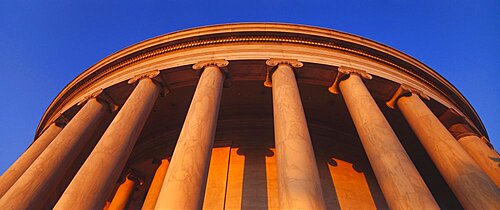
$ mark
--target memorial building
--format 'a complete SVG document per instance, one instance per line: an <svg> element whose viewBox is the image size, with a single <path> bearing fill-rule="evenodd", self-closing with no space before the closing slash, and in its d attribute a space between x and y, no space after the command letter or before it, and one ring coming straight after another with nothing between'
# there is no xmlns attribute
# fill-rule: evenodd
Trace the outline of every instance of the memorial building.
<svg viewBox="0 0 500 210"><path fill-rule="evenodd" d="M175 32L143 41L108 56L81 73L62 90L46 110L35 133L34 141L0 178L0 209L208 209L446 209L498 209L500 205L500 157L489 142L487 132L479 117L467 100L453 85L431 68L398 50L358 36L323 28L290 24L268 23L239 23L202 27Z"/></svg>

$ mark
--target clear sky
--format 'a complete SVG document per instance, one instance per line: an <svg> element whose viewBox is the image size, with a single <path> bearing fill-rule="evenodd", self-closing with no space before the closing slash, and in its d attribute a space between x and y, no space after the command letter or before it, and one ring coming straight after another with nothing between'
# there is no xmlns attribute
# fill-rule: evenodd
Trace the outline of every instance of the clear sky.
<svg viewBox="0 0 500 210"><path fill-rule="evenodd" d="M189 1L175 0L153 1L82 1L26 1L0 1L0 90L0 174L32 143L36 127L45 110L62 88L81 72L107 55L138 42L159 35L187 28L212 24L259 21L296 23L329 28L359 35L395 48L412 56L434 69L458 88L470 102L483 120L494 146L500 149L500 77L500 1L341 1L275 1L271 0L229 1Z"/></svg>

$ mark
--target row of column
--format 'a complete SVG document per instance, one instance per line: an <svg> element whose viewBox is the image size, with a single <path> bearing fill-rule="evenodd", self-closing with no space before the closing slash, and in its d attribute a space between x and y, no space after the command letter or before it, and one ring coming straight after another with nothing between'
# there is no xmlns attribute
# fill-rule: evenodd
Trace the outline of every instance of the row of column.
<svg viewBox="0 0 500 210"><path fill-rule="evenodd" d="M133 195L133 193L139 186L143 184L144 179L139 173L132 170L128 170L121 179L119 183L118 187L111 200L106 202L103 209L106 210L119 210L126 209L127 205L131 199ZM145 197L141 208L147 210L154 209L161 189L169 166L169 158L163 158L160 160L155 159L153 163L158 165Z"/></svg>
<svg viewBox="0 0 500 210"><path fill-rule="evenodd" d="M363 83L362 78L371 80L372 76L364 71L346 67L340 67L336 78L329 90L336 95L341 92L359 135L361 141L380 187L388 204L391 209L435 209L439 208L421 177L405 151L397 137ZM474 161L419 97L429 98L422 93L405 85L401 85L390 100L386 104L392 109L398 108L405 118L438 169L462 205L467 209L495 209L500 203L500 195L499 186L492 181L500 178L500 173L489 173L489 178L485 172L500 170L495 160L500 155L484 144L476 146L473 153L484 153ZM476 162L484 162L484 172Z"/></svg>
<svg viewBox="0 0 500 210"><path fill-rule="evenodd" d="M198 209L202 207L211 153L215 135L219 106L225 74L224 68L229 64L226 60L212 60L196 63L193 68L202 72L171 160L163 160L156 173L144 203L143 209ZM500 175L494 161L500 159L497 153L481 141L477 135L467 135L456 141L454 137L418 96L425 95L403 84L388 102L389 107L398 108L405 117L429 155L462 205L468 209L492 209L500 204L500 192L497 186ZM363 83L362 78L371 79L370 75L363 71L340 66L335 82L329 90L336 94L341 93L345 101L376 177L390 209L412 209L416 208L435 209L439 207L384 116ZM20 158L5 172L0 181L0 209L31 209L44 202L46 193L53 189L98 126L115 106L101 90L85 100L82 108L62 130L56 123L50 126ZM300 61L288 59L271 59L266 62L271 68L265 86L272 86L280 209L325 209L317 167L297 84L293 69L303 66ZM57 202L55 209L95 209L104 207L109 190L119 177L158 96L163 90L164 85L158 75L160 71L152 71L133 78L128 83L138 84L121 109L117 114L87 159ZM110 209L120 209L124 199L130 197L131 181L127 177L110 204Z"/></svg>
<svg viewBox="0 0 500 210"><path fill-rule="evenodd" d="M395 95L397 106L420 141L422 145L459 201L465 209L496 209L500 204L500 189L495 184L471 157L419 97L418 92L405 86L401 86L398 91L399 95Z"/></svg>
<svg viewBox="0 0 500 210"><path fill-rule="evenodd" d="M112 202L106 202L104 208L102 209L107 210L118 210L125 209L132 195L134 190L139 186L143 184L143 179L137 175L137 173L133 171L127 171L121 181L111 201Z"/></svg>

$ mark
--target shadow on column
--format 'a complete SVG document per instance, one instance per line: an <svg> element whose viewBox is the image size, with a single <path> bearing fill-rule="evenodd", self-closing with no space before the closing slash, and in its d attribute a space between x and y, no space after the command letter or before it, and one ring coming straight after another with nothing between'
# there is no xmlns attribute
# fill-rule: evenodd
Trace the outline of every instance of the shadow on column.
<svg viewBox="0 0 500 210"><path fill-rule="evenodd" d="M363 158L363 162L369 164L367 165L363 165L361 164L359 165L355 163L353 164L353 168L357 171L364 174L370 192L377 208L378 209L389 209L389 208L381 190L377 180L366 156L367 155L363 155L362 160Z"/></svg>
<svg viewBox="0 0 500 210"><path fill-rule="evenodd" d="M407 122L399 111L391 110L381 103L378 103L379 106L388 120L399 139L402 145L417 169L441 209L450 209L459 210L463 208L457 199L435 165L410 127Z"/></svg>
<svg viewBox="0 0 500 210"><path fill-rule="evenodd" d="M311 135L313 142L319 172L321 180L324 198L328 209L388 209L386 202L371 169L360 142L356 137L317 127L311 126Z"/></svg>
<svg viewBox="0 0 500 210"><path fill-rule="evenodd" d="M492 157L488 157L488 158L497 163L499 164L496 166L500 167L500 158Z"/></svg>
<svg viewBox="0 0 500 210"><path fill-rule="evenodd" d="M245 156L243 179L242 193L241 208L242 210L261 209L269 209L268 201L269 202L268 197L266 163L266 157L272 157L275 153L266 147L256 146L250 147L243 147L238 149L237 154Z"/></svg>
<svg viewBox="0 0 500 210"><path fill-rule="evenodd" d="M330 173L330 167L333 166L333 167L337 166L337 162L333 159L330 159L327 157L316 156L319 174L321 182L322 191L325 202L327 209L333 210L340 209L341 209L340 206L336 192L335 185L333 181L333 178Z"/></svg>

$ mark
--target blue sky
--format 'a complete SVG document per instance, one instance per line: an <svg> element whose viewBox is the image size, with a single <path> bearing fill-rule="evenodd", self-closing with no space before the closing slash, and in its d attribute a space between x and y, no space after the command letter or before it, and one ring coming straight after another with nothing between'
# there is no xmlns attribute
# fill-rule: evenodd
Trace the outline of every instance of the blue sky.
<svg viewBox="0 0 500 210"><path fill-rule="evenodd" d="M428 65L446 78L462 92L474 107L484 122L494 146L500 149L500 88L498 76L500 72L500 1L344 1L250 1L184 1L178 0L156 1L20 1L0 1L0 87L0 172L4 171L27 147L31 142L38 123L46 108L63 87L81 72L107 55L145 39L182 29L204 25L234 22L254 22L259 21L296 23L324 27L359 35L393 47L414 57Z"/></svg>

